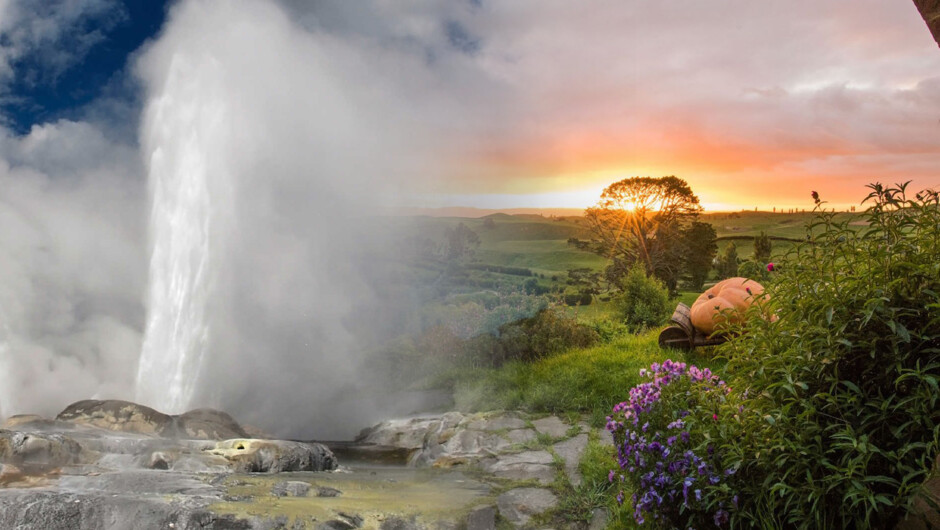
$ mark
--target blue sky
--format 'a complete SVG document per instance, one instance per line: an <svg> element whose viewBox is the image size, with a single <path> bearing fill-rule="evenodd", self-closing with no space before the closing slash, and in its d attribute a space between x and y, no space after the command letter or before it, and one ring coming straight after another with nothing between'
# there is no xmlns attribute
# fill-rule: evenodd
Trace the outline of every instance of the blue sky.
<svg viewBox="0 0 940 530"><path fill-rule="evenodd" d="M133 85L127 83L126 68L130 54L158 32L165 19L168 0L141 0L76 2L67 0L18 1L15 9L11 9L16 24L0 34L0 48L7 48L8 72L0 93L0 113L9 128L20 134L28 132L33 125L55 121L61 118L80 118L85 108L100 98L135 99Z"/></svg>

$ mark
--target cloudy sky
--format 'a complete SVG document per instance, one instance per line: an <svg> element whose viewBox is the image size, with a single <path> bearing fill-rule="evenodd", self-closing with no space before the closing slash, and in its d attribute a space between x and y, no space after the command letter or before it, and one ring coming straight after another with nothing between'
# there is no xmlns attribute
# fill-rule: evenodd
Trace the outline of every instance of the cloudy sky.
<svg viewBox="0 0 940 530"><path fill-rule="evenodd" d="M360 427L377 413L376 404L360 399L365 348L351 323L371 308L370 328L400 329L374 288L362 250L395 253L357 223L367 214L411 207L541 208L590 206L607 184L632 175L676 175L688 181L707 209L810 208L813 189L833 206L859 204L868 182L914 181L915 188L940 186L940 52L912 3L880 0L830 1L417 0L0 0L0 416L25 412L53 414L70 402L91 397L136 399L171 412L197 406L218 406L264 428L287 405L294 426L336 425L355 416ZM150 363L174 359L165 323L189 324L184 369ZM175 405L163 395L175 372L188 378ZM348 436L346 430L310 431L293 435Z"/></svg>
<svg viewBox="0 0 940 530"><path fill-rule="evenodd" d="M277 8L287 13L296 31L317 33L341 62L335 77L364 99L358 141L368 144L381 137L392 151L406 140L409 163L397 166L403 174L374 176L392 182L408 206L583 207L593 203L602 187L624 176L674 174L689 181L708 208L807 207L809 190L817 190L835 206L859 202L866 182L912 180L925 187L940 182L940 53L912 4L879 0L798 2L655 2L531 0L376 0L360 2L284 0ZM5 134L23 141L33 128L68 120L88 121L112 139L133 145L143 101L134 68L143 43L159 37L173 2L101 0L0 0L0 118ZM245 2L193 2L218 5L222 13L246 9ZM293 66L284 64L285 72L268 71L290 89Z"/></svg>

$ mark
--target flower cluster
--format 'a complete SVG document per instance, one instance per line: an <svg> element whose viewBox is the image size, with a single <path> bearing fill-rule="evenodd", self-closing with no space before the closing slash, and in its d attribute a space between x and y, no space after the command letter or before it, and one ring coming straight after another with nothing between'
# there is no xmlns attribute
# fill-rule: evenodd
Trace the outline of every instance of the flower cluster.
<svg viewBox="0 0 940 530"><path fill-rule="evenodd" d="M716 451L709 445L698 455L689 426L691 410L702 397L727 395L731 389L707 368L702 369L666 359L662 364L654 363L649 370L641 370L640 375L650 380L631 389L629 400L616 406L607 421L607 429L612 432L616 444L619 469L610 471L608 480L626 482L633 488L632 502L636 523L643 524L648 516L676 524L682 513L707 510L703 492L708 486L716 486L734 473L733 469L723 470ZM730 514L719 501L717 510L709 514L713 523L719 527L728 522ZM618 502L624 503L624 492L618 492ZM718 415L716 410L709 418L717 422ZM732 507L738 502L736 497L731 500Z"/></svg>

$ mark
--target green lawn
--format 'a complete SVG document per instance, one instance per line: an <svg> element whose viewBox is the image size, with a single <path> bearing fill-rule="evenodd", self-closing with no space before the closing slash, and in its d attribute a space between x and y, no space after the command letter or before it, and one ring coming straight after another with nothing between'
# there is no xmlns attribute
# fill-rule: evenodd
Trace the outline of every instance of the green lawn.
<svg viewBox="0 0 940 530"><path fill-rule="evenodd" d="M566 413L573 412L590 415L593 423L598 426L617 403L627 399L629 390L641 381L638 370L666 359L689 361L701 366L715 367L715 363L703 357L690 358L681 351L660 349L657 343L659 329L635 336L628 335L617 338L609 343L585 349L576 349L533 363L512 362L495 369L457 369L445 374L439 382L453 388L456 405L459 410L471 411L519 409L535 412Z"/></svg>
<svg viewBox="0 0 940 530"><path fill-rule="evenodd" d="M535 273L541 273L547 276L558 275L565 278L568 269L583 268L599 270L606 266L606 259L598 255L579 250L568 244L566 240L539 239L541 240L505 240L484 242L476 253L475 258L483 263L506 266L531 268Z"/></svg>

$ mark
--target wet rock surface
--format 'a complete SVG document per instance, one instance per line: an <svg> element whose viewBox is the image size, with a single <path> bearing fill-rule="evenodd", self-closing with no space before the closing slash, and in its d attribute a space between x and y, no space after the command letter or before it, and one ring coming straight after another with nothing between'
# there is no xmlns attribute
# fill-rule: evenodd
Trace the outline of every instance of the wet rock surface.
<svg viewBox="0 0 940 530"><path fill-rule="evenodd" d="M445 415L429 416L383 423L362 431L357 442L408 451L408 463L415 467L475 469L505 485L520 485L506 491L497 498L495 513L516 527L526 526L534 516L545 513L557 506L558 500L547 486L554 484L560 471L574 488L583 482L578 467L588 444L590 427L581 422L570 424L555 416L529 420L516 413L464 414L452 412ZM467 520L468 529L473 524L488 527L483 511L475 517Z"/></svg>
<svg viewBox="0 0 940 530"><path fill-rule="evenodd" d="M227 489L213 478L251 472L274 473L292 471L322 472L337 469L337 462L328 448L318 443L243 438L216 441L210 438L246 433L230 415L205 408L178 416L167 415L153 409L125 401L84 400L69 406L52 421L32 414L9 417L0 433L0 528L34 529L163 528L280 528L277 523L260 516L242 517L216 514L207 507L226 498ZM304 484L287 483L286 495L299 496Z"/></svg>
<svg viewBox="0 0 940 530"><path fill-rule="evenodd" d="M319 443L251 438L230 415L205 408L175 417L127 402L90 400L71 405L54 420L29 415L10 418L0 432L0 528L37 529L145 528L202 529L328 529L447 530L460 528L489 529L508 522L517 527L533 524L532 518L549 512L558 503L551 490L558 480L578 480L576 472L588 435L556 417L534 418L514 413L467 414L453 413L384 422L364 431L356 442L337 445L346 465L327 447Z"/></svg>

